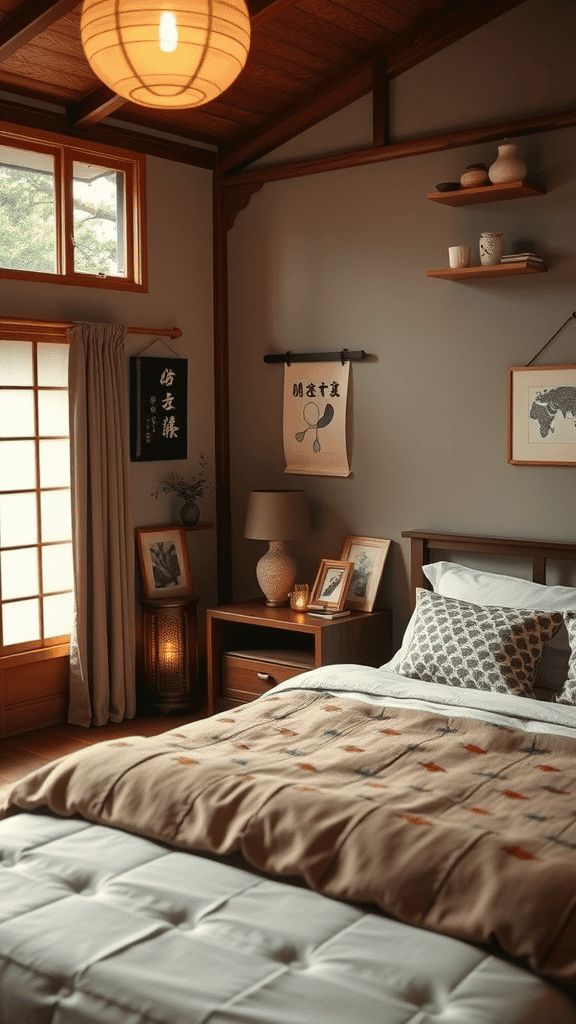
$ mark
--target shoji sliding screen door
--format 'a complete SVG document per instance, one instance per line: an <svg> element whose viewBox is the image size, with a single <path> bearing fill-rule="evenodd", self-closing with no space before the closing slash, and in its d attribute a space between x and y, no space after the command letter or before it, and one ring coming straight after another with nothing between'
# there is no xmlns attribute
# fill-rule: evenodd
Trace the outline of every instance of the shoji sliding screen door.
<svg viewBox="0 0 576 1024"><path fill-rule="evenodd" d="M66 699L68 667L68 638L72 621L73 604L68 397L68 344L64 330L55 334L37 330L9 336L6 331L0 331L0 733L8 734L62 718Z"/></svg>

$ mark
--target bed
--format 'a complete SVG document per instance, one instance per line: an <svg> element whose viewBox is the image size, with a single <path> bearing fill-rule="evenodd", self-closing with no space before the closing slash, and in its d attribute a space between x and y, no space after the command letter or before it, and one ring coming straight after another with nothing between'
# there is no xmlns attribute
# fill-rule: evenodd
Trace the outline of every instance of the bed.
<svg viewBox="0 0 576 1024"><path fill-rule="evenodd" d="M544 586L546 563L576 563L576 546L411 533L414 611L394 659L378 670L352 664L326 667L294 677L250 704L156 736L103 742L55 761L15 784L0 805L0 1021L12 1024L353 1024L576 1024L576 589L564 584ZM530 581L433 558L439 550L530 559Z"/></svg>

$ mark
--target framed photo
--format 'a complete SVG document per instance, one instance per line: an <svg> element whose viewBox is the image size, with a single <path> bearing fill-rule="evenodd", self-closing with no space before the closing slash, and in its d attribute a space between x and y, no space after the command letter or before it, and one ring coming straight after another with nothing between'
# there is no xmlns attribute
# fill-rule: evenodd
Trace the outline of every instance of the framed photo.
<svg viewBox="0 0 576 1024"><path fill-rule="evenodd" d="M167 526L159 528L136 528L139 560L143 589L144 599L156 599L180 597L190 595L194 592L186 542L186 532L183 528Z"/></svg>
<svg viewBox="0 0 576 1024"><path fill-rule="evenodd" d="M372 611L385 562L391 544L391 540L356 536L346 536L344 543L341 558L352 562L354 566L346 602L346 607L363 611Z"/></svg>
<svg viewBox="0 0 576 1024"><path fill-rule="evenodd" d="M576 465L576 366L526 366L508 368L508 463L520 465Z"/></svg>
<svg viewBox="0 0 576 1024"><path fill-rule="evenodd" d="M346 561L325 560L321 564L312 591L308 608L316 608L334 611L341 611L344 607L349 583L353 569L353 563Z"/></svg>

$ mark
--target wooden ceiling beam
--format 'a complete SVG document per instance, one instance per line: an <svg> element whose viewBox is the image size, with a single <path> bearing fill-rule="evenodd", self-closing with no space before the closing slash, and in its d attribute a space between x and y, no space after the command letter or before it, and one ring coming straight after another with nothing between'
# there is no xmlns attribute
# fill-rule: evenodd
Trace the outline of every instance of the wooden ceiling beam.
<svg viewBox="0 0 576 1024"><path fill-rule="evenodd" d="M31 0L8 17L0 24L0 64L22 47L33 40L57 21L79 6L79 0Z"/></svg>
<svg viewBox="0 0 576 1024"><path fill-rule="evenodd" d="M66 118L54 112L0 100L0 128L21 126L34 129L39 135L44 132L69 140L78 140L103 144L132 152L141 153L193 166L214 170L217 162L217 154L215 150L202 148L193 144L182 143L132 130L129 126L121 127L114 125L94 125L88 129L71 128Z"/></svg>
<svg viewBox="0 0 576 1024"><path fill-rule="evenodd" d="M476 0L462 0L458 4L429 22L427 26L405 38L395 50L384 49L343 75L324 89L316 93L312 102L305 100L255 132L248 133L241 144L227 150L220 163L221 174L229 174L242 170L251 162L265 155L282 144L371 91L373 84L373 66L385 61L388 80L411 68L480 27L525 2L525 0L500 0L497 4L480 3Z"/></svg>
<svg viewBox="0 0 576 1024"><path fill-rule="evenodd" d="M372 69L373 79L372 92L373 100L372 104L373 110L373 146L384 146L390 142L389 133L389 86L386 61L382 60L374 64Z"/></svg>
<svg viewBox="0 0 576 1024"><path fill-rule="evenodd" d="M68 122L71 128L86 128L101 121L112 114L126 103L125 99L114 92L103 84L101 87L84 97L79 101L67 107L67 114Z"/></svg>
<svg viewBox="0 0 576 1024"><path fill-rule="evenodd" d="M444 151L489 142L495 142L522 136L576 127L576 108L563 110L525 118L440 133L433 135L381 146L376 146L297 161L255 168L242 173L221 178L221 186L226 190L241 192L255 191L264 182L283 180L320 173Z"/></svg>

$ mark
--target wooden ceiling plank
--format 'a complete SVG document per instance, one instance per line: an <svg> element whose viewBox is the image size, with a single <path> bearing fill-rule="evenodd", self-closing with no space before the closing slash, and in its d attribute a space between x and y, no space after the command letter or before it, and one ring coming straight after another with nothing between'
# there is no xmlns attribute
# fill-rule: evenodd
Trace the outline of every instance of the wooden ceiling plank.
<svg viewBox="0 0 576 1024"><path fill-rule="evenodd" d="M357 55L357 60L365 54L365 44L359 37L344 30L341 26L329 22L317 16L317 12L309 10L300 5L291 9L284 23L294 27L297 31L307 35L313 40L320 40L324 43L328 43L339 48L345 54Z"/></svg>
<svg viewBox="0 0 576 1024"><path fill-rule="evenodd" d="M380 33L380 45L385 44L387 39L382 35L383 30L376 25L373 21L359 13L344 6L333 0L303 0L303 5L305 9L313 10L317 17L325 19L329 23L338 25L348 33L355 35L363 41L365 53L367 46L378 46L374 42L376 34ZM403 38L399 32L389 31L390 41Z"/></svg>
<svg viewBox="0 0 576 1024"><path fill-rule="evenodd" d="M297 54L300 61L304 61L312 67L317 67L325 70L330 69L332 75L336 73L335 69L341 68L345 60L345 68L351 63L350 56L340 48L336 48L322 39L314 38L297 30L287 22L278 19L267 27L264 43L267 52L272 53L281 59L285 55L289 57Z"/></svg>
<svg viewBox="0 0 576 1024"><path fill-rule="evenodd" d="M315 55L300 48L284 43L268 32L265 42L261 43L254 39L251 49L250 58L250 73L256 68L263 69L277 79L279 78L289 84L294 84L300 81L310 84L325 80L326 74L334 74L334 67L332 62L326 59L319 50Z"/></svg>
<svg viewBox="0 0 576 1024"><path fill-rule="evenodd" d="M193 111L193 119L186 118L186 111L162 112L162 121L156 121L148 116L151 112L141 107L141 113L135 112L132 106L128 104L115 115L115 120L125 124L127 130L140 127L143 131L154 130L175 135L193 144L198 143L219 147L223 138L233 138L238 132L239 119L225 113L199 109Z"/></svg>
<svg viewBox="0 0 576 1024"><path fill-rule="evenodd" d="M407 15L398 11L394 6L379 0L363 0L362 7L363 17L374 24L374 26L386 29L401 37L407 34L412 29L414 22L423 17L417 13ZM354 18L356 12L354 6L338 0L340 6L349 11Z"/></svg>
<svg viewBox="0 0 576 1024"><path fill-rule="evenodd" d="M271 18L277 17L285 10L294 4L297 0L265 0L265 3L260 0L248 0L247 5L249 10L251 27L252 30L263 24Z"/></svg>
<svg viewBox="0 0 576 1024"><path fill-rule="evenodd" d="M377 60L387 59L387 77L394 77L423 61L430 56L504 13L527 0L499 0L498 4L478 4L476 0L460 0L462 1L428 23L424 31L402 41L402 45L390 53L385 50L363 62L317 93L312 101L297 104L283 115L270 121L257 133L251 133L238 145L222 157L220 168L222 174L229 174L242 169L254 160L263 156L308 128L369 92L372 87L372 67Z"/></svg>
<svg viewBox="0 0 576 1024"><path fill-rule="evenodd" d="M476 0L461 0L460 3L440 14L424 26L411 38L404 40L389 58L388 67L389 75L394 78L507 12L526 2L526 0L498 0L498 4L480 3Z"/></svg>
<svg viewBox="0 0 576 1024"><path fill-rule="evenodd" d="M0 24L0 62L4 61L14 53L67 14L72 10L79 6L79 0L31 0L18 9Z"/></svg>

